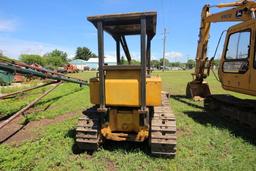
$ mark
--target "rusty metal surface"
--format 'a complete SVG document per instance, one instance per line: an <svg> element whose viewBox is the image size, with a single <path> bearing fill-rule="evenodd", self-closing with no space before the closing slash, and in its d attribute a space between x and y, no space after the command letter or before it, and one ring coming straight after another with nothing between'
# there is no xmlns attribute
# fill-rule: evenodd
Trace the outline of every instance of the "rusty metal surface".
<svg viewBox="0 0 256 171"><path fill-rule="evenodd" d="M211 93L208 83L204 82L192 81L188 83L186 89L186 96L190 98L192 98L197 101L196 99L201 99L199 98L203 99L208 96L212 94Z"/></svg>
<svg viewBox="0 0 256 171"><path fill-rule="evenodd" d="M4 99L9 97L12 96L13 96L24 93L29 91L43 87L48 85L57 83L57 81L53 81L48 83L47 83L37 86L23 90L7 94L0 96L0 99Z"/></svg>
<svg viewBox="0 0 256 171"><path fill-rule="evenodd" d="M154 36L156 32L156 12L142 12L140 13L135 13L115 14L105 15L91 16L87 18L90 22L92 22L97 28L97 23L98 21L102 21L104 25L104 30L108 32L110 34L115 37L121 35L129 35L140 34L140 19L142 18L146 18L147 20L147 34L151 36Z"/></svg>
<svg viewBox="0 0 256 171"><path fill-rule="evenodd" d="M36 65L29 65L19 61L12 59L4 57L0 57L0 69L6 71L6 72L22 74L22 75L35 76L42 78L46 78L61 81L65 81L80 84L81 86L84 85L88 85L87 81L86 81L79 79L70 77L57 72L53 71L43 68L41 66L34 64Z"/></svg>
<svg viewBox="0 0 256 171"><path fill-rule="evenodd" d="M60 82L58 83L53 87L48 90L43 94L39 97L26 106L16 113L6 120L1 123L0 125L0 129L2 128L14 119L25 112L26 111L32 107L40 100L56 88L62 83Z"/></svg>
<svg viewBox="0 0 256 171"><path fill-rule="evenodd" d="M154 107L154 113L151 122L150 138L151 154L159 156L163 156L170 157L168 156L174 157L176 153L176 119L170 107L169 99L168 99L166 94L162 93L162 106L160 106Z"/></svg>

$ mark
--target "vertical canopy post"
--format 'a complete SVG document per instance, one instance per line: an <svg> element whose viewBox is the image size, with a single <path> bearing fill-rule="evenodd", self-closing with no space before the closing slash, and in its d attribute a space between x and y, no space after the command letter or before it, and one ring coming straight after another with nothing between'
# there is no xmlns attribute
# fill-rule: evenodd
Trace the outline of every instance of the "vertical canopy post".
<svg viewBox="0 0 256 171"><path fill-rule="evenodd" d="M141 37L140 35L141 43L141 82L140 86L141 100L141 110L144 111L146 110L146 18L142 17L140 22L141 24Z"/></svg>
<svg viewBox="0 0 256 171"><path fill-rule="evenodd" d="M150 74L151 64L150 65L151 59L151 39L153 38L149 37L148 36L147 43L147 68L148 74Z"/></svg>
<svg viewBox="0 0 256 171"><path fill-rule="evenodd" d="M120 53L120 43L118 39L116 39L116 52L117 64L120 65L121 64Z"/></svg>
<svg viewBox="0 0 256 171"><path fill-rule="evenodd" d="M103 25L102 21L98 21L97 24L98 43L98 49L99 67L99 74L100 84L99 88L100 94L99 92L100 108L97 110L104 111L105 107L105 85L104 72L103 68L104 62L104 40Z"/></svg>

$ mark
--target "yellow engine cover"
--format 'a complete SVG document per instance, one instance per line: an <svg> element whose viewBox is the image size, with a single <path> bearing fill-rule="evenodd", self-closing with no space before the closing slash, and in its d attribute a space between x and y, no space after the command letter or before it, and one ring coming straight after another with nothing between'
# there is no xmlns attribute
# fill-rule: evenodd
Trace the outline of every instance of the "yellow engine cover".
<svg viewBox="0 0 256 171"><path fill-rule="evenodd" d="M130 71L118 72L112 71L107 73L105 81L105 92L106 98L105 96L106 105L115 106L124 106L135 107L140 106L140 76L139 72ZM146 78L146 106L157 106L161 105L161 92L162 82L160 77L153 76L155 77ZM99 104L99 80L93 77L90 81L90 98L92 104Z"/></svg>

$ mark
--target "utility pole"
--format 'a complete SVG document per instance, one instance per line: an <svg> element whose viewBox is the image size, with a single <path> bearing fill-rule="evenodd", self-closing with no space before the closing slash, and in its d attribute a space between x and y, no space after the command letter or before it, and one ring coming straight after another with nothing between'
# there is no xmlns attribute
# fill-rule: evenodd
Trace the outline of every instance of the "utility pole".
<svg viewBox="0 0 256 171"><path fill-rule="evenodd" d="M166 28L164 28L163 39L163 64L162 68L163 66L163 71L165 71L165 54L166 40L166 34L167 36Z"/></svg>

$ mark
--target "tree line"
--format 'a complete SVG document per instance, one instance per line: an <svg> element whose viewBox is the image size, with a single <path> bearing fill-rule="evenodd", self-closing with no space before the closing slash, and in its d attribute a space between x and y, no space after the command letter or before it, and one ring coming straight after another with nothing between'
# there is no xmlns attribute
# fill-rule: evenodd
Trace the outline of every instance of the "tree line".
<svg viewBox="0 0 256 171"><path fill-rule="evenodd" d="M47 68L51 69L55 69L59 67L61 67L65 65L71 60L66 57L68 56L66 52L56 49L52 51L41 56L42 55L28 54L24 54L20 55L19 59L23 62L29 64L33 64L35 63ZM165 59L164 66L170 68L174 67L178 67L184 69L192 69L196 66L195 60L191 59L188 59L187 62L171 62L167 59ZM95 58L97 57L89 48L85 47L77 47L75 57L72 59L81 59L87 61L91 58ZM158 60L151 60L151 67L158 69L162 69L163 67L163 58L162 58ZM123 55L121 58L121 64L128 64L128 62ZM217 67L219 66L219 59L215 59L212 64ZM140 62L132 58L131 63L132 64L138 65L141 63ZM0 50L0 56L2 55L3 56L2 52Z"/></svg>
<svg viewBox="0 0 256 171"><path fill-rule="evenodd" d="M21 54L19 58L20 60L21 61L28 64L33 64L35 63L47 68L51 69L55 69L59 67L65 66L69 61L70 63L70 59L67 58L68 56L66 52L56 49L51 52L45 54L41 56L42 55L28 54ZM76 54L74 58L72 59L77 59L88 60L91 58L95 58L96 56L89 48L85 47L78 47L76 51Z"/></svg>
<svg viewBox="0 0 256 171"><path fill-rule="evenodd" d="M165 59L165 63L162 57L160 60L153 60L151 61L151 65L153 68L162 69L163 65L163 61L165 65L165 67L170 67L170 68L174 67L178 67L184 69L191 69L195 68L196 63L195 60L191 59L188 59L187 62L171 62L167 59ZM219 59L215 59L212 64L217 67L219 66L219 61L220 63Z"/></svg>

